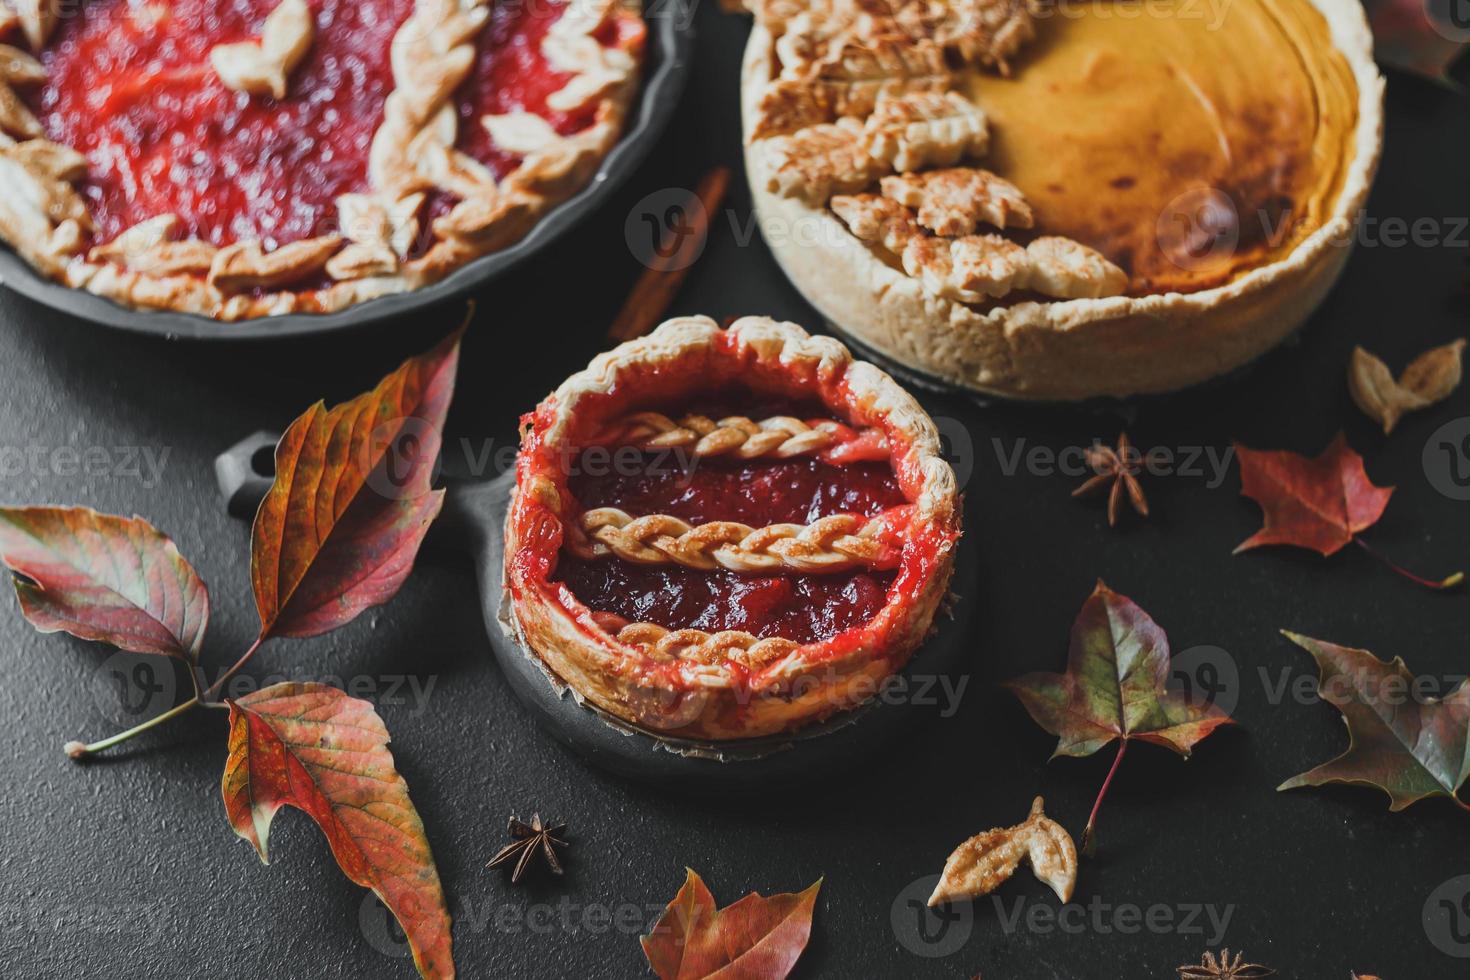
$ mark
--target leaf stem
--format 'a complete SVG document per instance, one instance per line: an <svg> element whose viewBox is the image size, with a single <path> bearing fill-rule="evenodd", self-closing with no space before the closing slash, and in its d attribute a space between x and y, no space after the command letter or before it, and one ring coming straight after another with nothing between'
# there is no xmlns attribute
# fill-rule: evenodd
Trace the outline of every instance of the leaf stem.
<svg viewBox="0 0 1470 980"><path fill-rule="evenodd" d="M248 662L263 644L265 637L263 633L258 637L233 665L226 670L200 697L200 701L206 704L212 704L219 694L224 684Z"/></svg>
<svg viewBox="0 0 1470 980"><path fill-rule="evenodd" d="M1096 845L1095 826L1099 810L1123 759L1129 740L1125 738L1120 740L1118 751L1096 799L1083 834L1082 850L1085 855L1091 856L1095 853Z"/></svg>
<svg viewBox="0 0 1470 980"><path fill-rule="evenodd" d="M67 742L63 749L71 759L78 760L116 745L167 721L196 707L201 703L197 695L134 727L102 740L88 744L77 741Z"/></svg>
<svg viewBox="0 0 1470 980"><path fill-rule="evenodd" d="M64 750L70 758L77 760L115 746L199 706L219 707L214 701L223 685L249 661L263 643L265 636L259 636L236 662L227 670L204 692L199 693L199 683L191 669L191 677L195 691L194 696L157 716L129 729L94 743L66 742Z"/></svg>
<svg viewBox="0 0 1470 980"><path fill-rule="evenodd" d="M1381 562L1400 575L1428 589L1443 591L1455 588L1464 581L1464 572L1457 572L1438 581L1428 579L1407 570L1367 544L1361 537L1354 537L1355 543L1367 553Z"/></svg>

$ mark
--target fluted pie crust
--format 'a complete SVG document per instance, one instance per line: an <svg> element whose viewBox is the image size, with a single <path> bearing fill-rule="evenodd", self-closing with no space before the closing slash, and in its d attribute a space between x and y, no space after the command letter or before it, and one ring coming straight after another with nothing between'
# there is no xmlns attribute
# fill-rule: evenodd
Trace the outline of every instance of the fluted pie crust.
<svg viewBox="0 0 1470 980"><path fill-rule="evenodd" d="M51 141L27 98L50 84L40 56L57 30L62 0L0 0L0 237L47 278L135 307L176 310L230 321L293 312L323 313L433 283L469 261L522 239L547 211L585 185L619 137L643 56L644 29L638 0L570 0L540 40L539 56L565 82L545 97L546 110L589 118L591 123L564 134L536 112L517 109L465 121L486 128L496 151L514 162L498 180L488 165L465 151L458 98L475 79L477 45L491 18L491 0L416 0L391 37L391 84L368 149L360 188L336 197L332 229L273 246L248 237L214 243L189 236L178 215L154 214L101 241L85 187L89 171L110 164ZM319 16L305 0L281 0L261 25L259 36L213 46L203 64L185 68L246 97L291 104L290 74L313 47ZM178 166L192 171L191 148L183 146ZM111 78L81 79L105 94ZM134 3L132 23L156 9ZM344 84L358 84L348 64ZM274 145L270 152L290 154L290 146ZM430 211L434 198L451 205Z"/></svg>
<svg viewBox="0 0 1470 980"><path fill-rule="evenodd" d="M756 16L741 76L747 168L760 228L788 277L835 328L902 364L949 384L1019 399L1070 400L1175 390L1225 373L1255 358L1293 332L1321 302L1345 263L1381 150L1383 82L1372 60L1372 38L1357 0L1255 0L1222 8L1227 20L1192 32L1171 61L1167 3L1144 6L1100 26L1084 22L1112 12L1110 4L1032 4L1022 0L747 0ZM1196 265L1188 251L1177 268L1159 259L1176 217L1205 219L1220 187L1225 200L1242 202L1242 220L1259 212L1270 238L1264 245L1243 235L1224 261ZM1208 161L1179 179L1205 138L1190 146L1191 126L1217 133L1226 170ZM1280 67L1257 62L1278 52L1258 40L1313 47ZM1148 194L1197 183L1200 196L1150 202ZM1186 77L1195 70L1218 73L1219 99ZM1084 187L1067 187L1068 167L1091 167ZM1128 72L1154 72L1128 89ZM1126 102L1107 103L1114 91L1130 92ZM1119 147L1109 153L1109 125Z"/></svg>
<svg viewBox="0 0 1470 980"><path fill-rule="evenodd" d="M949 584L961 519L954 473L940 456L937 429L915 400L885 373L852 357L835 339L810 336L793 324L746 316L724 331L705 316L672 319L647 336L600 355L527 415L505 534L505 592L501 617L508 631L578 695L618 719L659 735L708 740L738 739L786 732L874 697L882 680L900 668L928 633ZM907 503L883 515L881 534L865 527L868 521L827 518L807 526L746 527L722 520L694 527L665 515L617 516L582 509L568 484L571 465L586 446L611 444L655 448L683 447L695 459L795 459L821 452L840 461L843 447L859 447L869 459L878 450ZM875 616L831 636L803 643L773 635L668 628L668 623L622 621L587 606L557 575L558 562L572 554L763 574L797 571L820 575L864 564L892 570L892 582ZM672 419L662 411L730 385L758 395L823 405L831 420Z"/></svg>

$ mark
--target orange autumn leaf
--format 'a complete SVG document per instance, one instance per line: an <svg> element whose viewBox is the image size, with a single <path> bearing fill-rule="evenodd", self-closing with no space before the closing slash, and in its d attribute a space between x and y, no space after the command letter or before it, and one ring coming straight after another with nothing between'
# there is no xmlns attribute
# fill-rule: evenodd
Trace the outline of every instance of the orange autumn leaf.
<svg viewBox="0 0 1470 980"><path fill-rule="evenodd" d="M251 572L262 636L315 636L345 624L367 608L384 603L394 595L410 571L425 533L442 505L443 493L430 487L456 371L461 328L428 353L408 360L370 391L328 410L319 401L294 421L275 448L275 478L255 517L251 540Z"/></svg>
<svg viewBox="0 0 1470 980"><path fill-rule="evenodd" d="M661 980L699 980L717 976L719 980L781 980L790 973L808 942L816 898L822 883L821 879L802 892L763 897L753 892L722 910L716 908L714 898L697 873L688 868L686 881L648 936L640 939L648 963Z"/></svg>
<svg viewBox="0 0 1470 980"><path fill-rule="evenodd" d="M228 755L221 787L227 814L236 833L255 847L263 862L268 862L267 840L274 814L285 805L302 810L320 826L341 869L353 882L372 889L396 917L408 939L418 969L425 978L447 980L454 977L449 913L423 825L388 749L389 734L370 703L350 697L335 688L315 683L279 683L230 702Z"/></svg>

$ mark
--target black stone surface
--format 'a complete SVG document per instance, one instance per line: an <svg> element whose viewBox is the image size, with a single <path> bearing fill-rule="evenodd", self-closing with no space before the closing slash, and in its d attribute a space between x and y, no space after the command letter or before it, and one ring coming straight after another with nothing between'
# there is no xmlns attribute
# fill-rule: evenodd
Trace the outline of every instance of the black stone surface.
<svg viewBox="0 0 1470 980"><path fill-rule="evenodd" d="M1211 947L1230 946L1292 978L1348 978L1350 970L1415 980L1466 975L1451 933L1426 929L1425 917L1469 870L1466 816L1441 799L1392 815L1380 793L1347 788L1276 793L1278 782L1340 752L1346 733L1332 708L1272 697L1279 682L1312 675L1310 659L1276 634L1282 626L1404 658L1431 677L1466 673L1467 596L1422 592L1354 549L1329 560L1285 550L1233 557L1230 550L1259 526L1259 510L1237 496L1238 475L1149 478L1154 518L1107 529L1100 503L1070 500L1074 477L1003 467L1016 448L1060 450L1129 432L1142 447L1227 447L1230 440L1315 453L1343 428L1377 482L1399 487L1384 520L1367 535L1379 549L1435 575L1470 564L1468 504L1436 489L1422 459L1440 426L1470 415L1470 388L1383 438L1350 404L1342 377L1349 350L1361 342L1398 367L1419 350L1467 332L1470 102L1404 76L1390 80L1387 148L1364 239L1344 279L1302 338L1228 383L1116 410L1039 409L924 396L960 438L978 580L972 675L957 708L837 781L815 771L804 788L715 801L599 775L539 731L493 667L469 562L428 552L396 600L327 638L271 643L246 673L252 678L333 678L376 700L429 833L454 914L460 975L477 978L637 977L646 973L636 936L694 866L724 904L751 890L794 891L825 875L812 941L798 977L1164 978ZM67 761L60 744L126 725L105 649L34 632L3 599L0 700L0 955L8 975L53 978L237 977L388 978L413 975L381 911L337 870L316 827L294 810L277 818L269 868L230 832L217 794L225 751L223 714L200 711L87 766ZM0 293L0 498L143 513L172 536L210 584L215 607L204 659L215 672L249 642L256 624L246 568L247 527L225 515L213 487L213 455L251 430L280 427L314 399L349 397L453 326L458 310L323 342L214 347L147 341L70 321ZM1145 745L1131 750L1101 818L1102 851L1084 866L1072 912L1048 925L1057 900L1024 872L929 945L916 939L905 889L938 871L952 846L978 830L1019 821L1036 793L1068 828L1080 830L1112 755L1046 763L1053 743L995 683L1029 670L1062 668L1069 622L1098 577L1138 600L1168 630L1176 650L1219 646L1238 670L1238 730L1213 735L1187 763ZM738 164L735 78L745 25L701 4L695 76L673 133L619 198L522 276L480 296L479 318L466 342L451 429L503 461L514 446L516 416L604 345L602 332L640 268L624 238L624 221L645 194L691 185L712 162ZM770 314L817 326L752 231L739 180L675 312ZM482 867L503 841L506 816L536 811L571 823L567 876L516 887ZM1392 244L1384 220L1433 220L1437 245ZM131 471L129 446L165 459L156 481ZM1206 914L1186 922L1198 906L1231 916L1218 936ZM428 697L394 685L408 675Z"/></svg>

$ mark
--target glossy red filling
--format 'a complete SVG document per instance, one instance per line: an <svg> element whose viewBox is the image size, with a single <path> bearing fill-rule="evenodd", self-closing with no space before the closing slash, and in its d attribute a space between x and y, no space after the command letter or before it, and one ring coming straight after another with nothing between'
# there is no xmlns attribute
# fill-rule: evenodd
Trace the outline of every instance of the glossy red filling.
<svg viewBox="0 0 1470 980"><path fill-rule="evenodd" d="M84 190L97 225L96 239L106 242L135 223L166 212L180 216L184 234L222 245L258 237L268 248L334 230L338 195L365 189L368 152L393 83L389 55L391 37L414 7L414 0L311 0L317 28L309 53L291 75L288 98L280 102L225 89L208 63L213 46L255 38L278 0L91 0L71 6L44 56L49 82L30 95L49 139L75 147L89 158L89 176ZM491 147L478 115L518 108L543 111L545 96L562 85L566 77L550 71L539 52L539 39L564 8L559 3L498 5L481 39L477 67L460 98L463 146L499 173L512 161ZM564 133L588 124L590 109L552 119Z"/></svg>
<svg viewBox="0 0 1470 980"><path fill-rule="evenodd" d="M641 566L615 558L584 560L563 551L555 575L591 610L616 614L632 622L652 622L670 629L740 630L762 637L782 637L804 643L818 642L870 621L884 606L895 573L859 571L832 575L791 574L749 575L720 570L712 572L672 566ZM700 460L687 470L678 467L671 454L642 457L649 464L636 473L608 462L604 456L584 454L568 485L581 507L616 506L636 516L664 512L695 524L728 519L758 527L776 523L808 523L837 513L873 516L908 503L887 463L861 463L839 467L808 458L774 461Z"/></svg>

